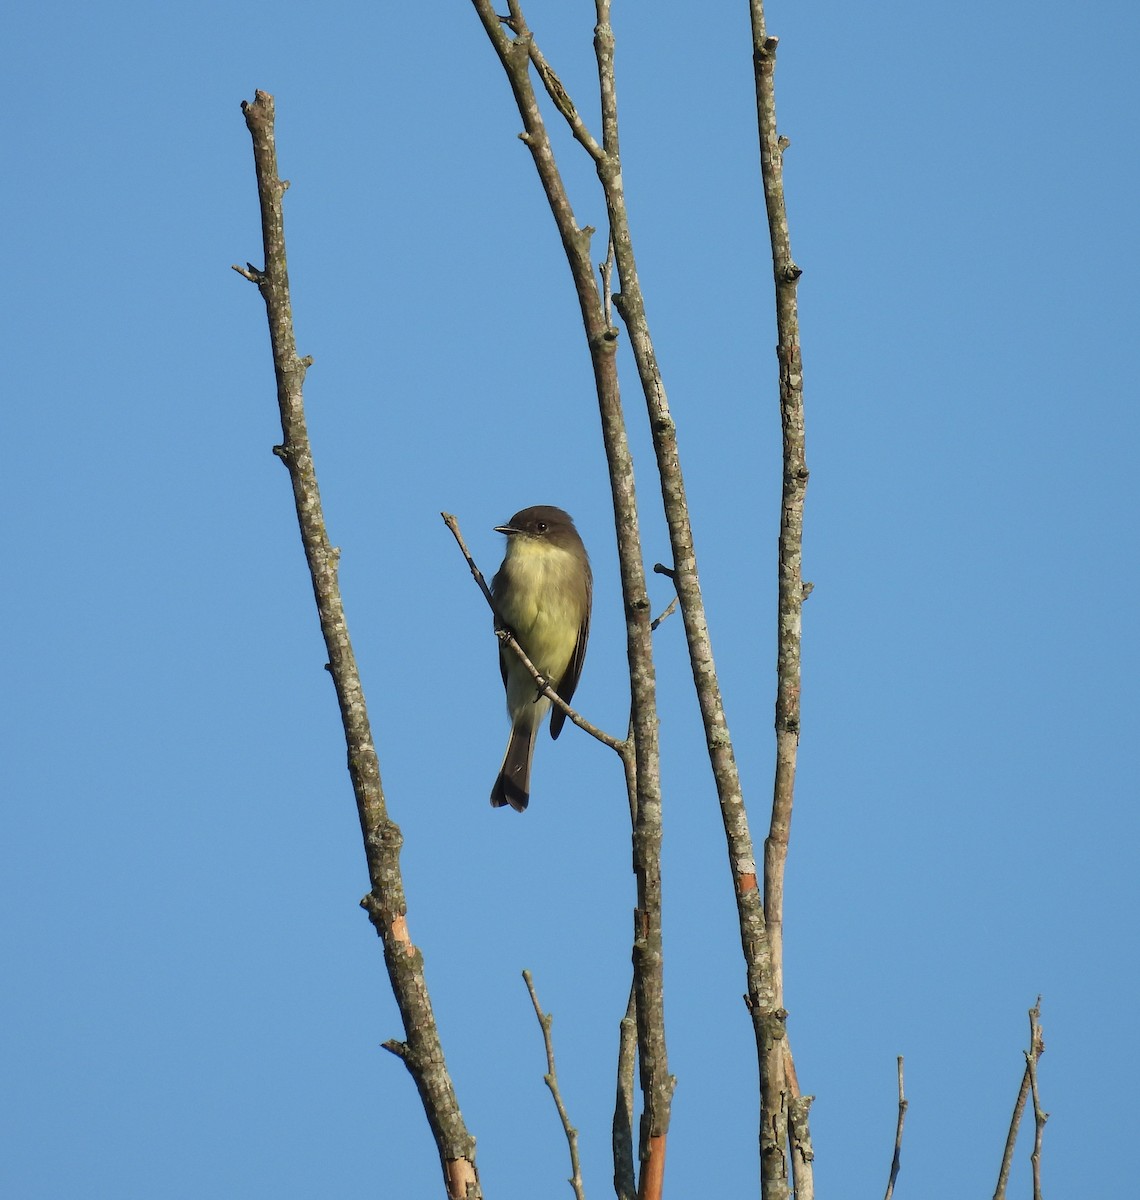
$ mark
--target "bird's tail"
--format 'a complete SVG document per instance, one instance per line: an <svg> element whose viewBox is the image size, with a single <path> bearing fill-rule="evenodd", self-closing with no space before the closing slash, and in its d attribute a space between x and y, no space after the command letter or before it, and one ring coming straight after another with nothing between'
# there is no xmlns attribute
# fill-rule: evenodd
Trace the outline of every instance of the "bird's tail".
<svg viewBox="0 0 1140 1200"><path fill-rule="evenodd" d="M503 762L491 793L491 803L495 808L509 805L518 812L525 811L529 802L531 765L538 725L533 725L528 728L517 723L512 729Z"/></svg>

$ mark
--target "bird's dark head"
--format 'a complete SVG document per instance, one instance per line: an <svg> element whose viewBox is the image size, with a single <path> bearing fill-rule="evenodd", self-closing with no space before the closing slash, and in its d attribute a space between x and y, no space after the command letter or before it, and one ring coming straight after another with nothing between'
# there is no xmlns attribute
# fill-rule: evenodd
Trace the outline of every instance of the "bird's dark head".
<svg viewBox="0 0 1140 1200"><path fill-rule="evenodd" d="M564 539L569 534L577 538L572 518L563 510L557 507L548 505L538 505L521 510L511 517L507 524L495 527L495 531L509 536L518 535L547 539L557 542Z"/></svg>

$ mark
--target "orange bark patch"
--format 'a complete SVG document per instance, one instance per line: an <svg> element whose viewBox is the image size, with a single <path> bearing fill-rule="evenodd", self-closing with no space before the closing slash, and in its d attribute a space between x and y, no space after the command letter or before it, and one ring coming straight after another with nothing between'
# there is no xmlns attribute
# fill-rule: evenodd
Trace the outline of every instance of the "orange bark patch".
<svg viewBox="0 0 1140 1200"><path fill-rule="evenodd" d="M447 1160L445 1165L447 1181L447 1188L449 1200L466 1200L468 1184L473 1184L477 1182L477 1176L474 1166L470 1160L465 1158L459 1158L451 1160Z"/></svg>
<svg viewBox="0 0 1140 1200"><path fill-rule="evenodd" d="M415 949L411 941L406 919L403 915L399 915L393 921L391 927L391 931L394 937L405 946L405 952L409 957L415 953Z"/></svg>

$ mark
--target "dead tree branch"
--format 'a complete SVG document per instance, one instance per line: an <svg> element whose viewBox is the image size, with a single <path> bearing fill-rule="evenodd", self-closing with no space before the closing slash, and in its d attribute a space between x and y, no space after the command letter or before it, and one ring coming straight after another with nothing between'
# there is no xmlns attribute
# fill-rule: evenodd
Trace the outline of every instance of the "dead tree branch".
<svg viewBox="0 0 1140 1200"><path fill-rule="evenodd" d="M782 160L787 143L777 135L774 90L774 74L777 39L765 35L762 0L751 0L754 58L763 186L770 234L775 285L783 451L783 498L780 523L776 725L777 759L771 827L765 848L765 911L771 943L778 1001L782 999L782 930L783 880L791 822L800 721L800 653L804 591L802 572L803 509L808 476L805 457L803 375L798 326L797 289L801 271L792 259L783 189Z"/></svg>
<svg viewBox="0 0 1140 1200"><path fill-rule="evenodd" d="M1041 1107L1037 1075L1037 1067L1040 1056L1044 1051L1044 1044L1039 1020L1040 1014L1040 996L1029 1014L1031 1031L1030 1048L1026 1055L1027 1073L1029 1077L1034 1110L1035 1124L1034 1146L1031 1155L1033 1190L1033 1200L1042 1200L1041 1180L1041 1154L1043 1134L1048 1115Z"/></svg>
<svg viewBox="0 0 1140 1200"><path fill-rule="evenodd" d="M261 215L265 263L264 270L234 268L257 285L266 305L284 440L273 450L289 470L303 545L346 737L349 771L356 799L371 889L362 902L382 942L390 981L402 1018L405 1039L384 1044L405 1063L419 1092L437 1146L449 1200L478 1200L482 1195L475 1160L475 1140L466 1129L447 1067L427 988L422 952L411 941L399 856L403 835L387 814L378 761L338 583L338 551L332 547L327 534L304 413L302 391L308 360L297 357L286 260L282 199L287 184L278 177L273 96L258 90L253 101L241 104L252 140Z"/></svg>
<svg viewBox="0 0 1140 1200"><path fill-rule="evenodd" d="M757 887L755 856L705 616L675 428L652 341L634 255L620 162L613 33L609 18L609 0L596 0L595 46L601 98L604 157L595 161L607 204L611 240L621 289L613 300L628 331L648 413L673 557L673 570L703 724L724 825L748 982L748 1005L754 1024L762 1079L760 1149L765 1200L777 1200L786 1195L792 1170L785 1153L790 1104L796 1100L801 1147L810 1147L806 1099L789 1090L790 1053L786 1039L779 958L770 946L764 903ZM800 1157L798 1182L805 1198L812 1192L810 1153ZM779 881L782 894L782 860Z"/></svg>
<svg viewBox="0 0 1140 1200"><path fill-rule="evenodd" d="M524 126L521 139L530 151L560 236L574 282L594 374L613 501L627 633L627 656L631 685L631 735L635 750L633 770L626 771L636 790L631 797L637 902L633 950L640 1071L644 1106L641 1128L639 1197L654 1200L661 1194L673 1080L668 1071L664 1021L660 854L661 832L661 796L652 636L633 475L616 365L616 330L608 322L589 252L592 230L578 225L552 150L529 71L537 52L518 0L509 0L509 17L500 19L489 0L473 0L473 5L505 71ZM556 106L592 154L572 101L541 55L539 73Z"/></svg>
<svg viewBox="0 0 1140 1200"><path fill-rule="evenodd" d="M1035 1120L1035 1141L1031 1159L1033 1171L1034 1200L1040 1200L1040 1151L1044 1125L1049 1115L1041 1111L1037 1093L1036 1076L1037 1064L1045 1049L1041 1027L1039 1022L1041 999L1039 995L1036 1004L1029 1010L1030 1028L1030 1048L1025 1052L1026 1064L1012 1116L999 1171L999 1176L994 1194L994 1200L1006 1200L1008 1181L1021 1120L1028 1097L1033 1093Z"/></svg>
<svg viewBox="0 0 1140 1200"><path fill-rule="evenodd" d="M637 1045L636 1004L635 989L631 986L626 1012L620 1023L615 1106L612 1137L615 1169L614 1184L617 1200L633 1200L636 1195L636 1179L634 1165L632 1130L634 1103L634 1083Z"/></svg>
<svg viewBox="0 0 1140 1200"><path fill-rule="evenodd" d="M891 1200L901 1165L901 1148L905 1118L908 1106L904 1091L904 1059L900 1055L897 1060L898 1084L898 1111L895 1140L892 1161L887 1188L885 1194L885 1200Z"/></svg>
<svg viewBox="0 0 1140 1200"><path fill-rule="evenodd" d="M802 604L810 587L804 584L802 573L803 512L808 475L806 464L802 360L798 324L797 289L801 271L792 258L783 184L783 155L788 143L777 132L774 77L777 42L766 30L763 0L750 0L755 84L762 181L770 239L775 290L780 403L783 449L783 481L778 556L777 690L775 709L776 762L771 819L764 854L764 912L770 944L776 1007L783 1011L782 931L785 869L791 825L800 723ZM769 1158L776 1164L784 1155L778 1127L769 1129L769 1143L764 1147L765 1125L762 1121L762 1162ZM765 1200L781 1200L787 1194L775 1166L765 1184ZM772 1083L766 1081L762 1088L762 1110L774 1114L778 1101ZM802 1172L810 1172L810 1162L797 1163L796 1194L802 1197L805 1185L814 1189Z"/></svg>
<svg viewBox="0 0 1140 1200"><path fill-rule="evenodd" d="M547 1063L547 1071L543 1078L551 1093L567 1139L571 1163L572 1175L569 1180L577 1200L585 1200L584 1186L581 1174L578 1147L578 1133L571 1123L559 1090L551 1030L553 1015L542 1013L530 970L524 970L522 974L537 1018L543 1034Z"/></svg>

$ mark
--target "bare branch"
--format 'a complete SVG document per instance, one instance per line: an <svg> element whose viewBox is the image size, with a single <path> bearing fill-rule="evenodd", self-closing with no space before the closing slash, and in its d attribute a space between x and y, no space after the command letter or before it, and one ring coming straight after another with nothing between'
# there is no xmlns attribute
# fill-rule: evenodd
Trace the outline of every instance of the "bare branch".
<svg viewBox="0 0 1140 1200"><path fill-rule="evenodd" d="M762 180L770 239L775 290L783 460L783 483L778 554L777 680L775 711L776 759L772 810L764 857L764 916L770 947L774 1002L779 1011L783 1002L783 913L784 877L792 815L800 724L802 605L808 589L802 578L803 513L808 474L806 465L802 359L799 340L797 284L801 271L792 259L783 184L783 153L788 143L777 132L774 79L776 39L767 35L763 0L750 0L754 69ZM781 1148L774 1142L764 1147L765 1121L761 1125L761 1160L771 1168L763 1186L766 1200L781 1200L787 1194L777 1167ZM762 1110L773 1110L777 1099L767 1084L762 1087ZM803 1192L802 1172L797 1175L797 1196ZM810 1160L802 1168L810 1175Z"/></svg>
<svg viewBox="0 0 1140 1200"><path fill-rule="evenodd" d="M1030 1089L1030 1078L1028 1068L1026 1065L1015 1104L1007 1137L997 1183L994 1194L994 1200L1006 1200L1008 1179L1012 1165L1013 1156L1021 1119Z"/></svg>
<svg viewBox="0 0 1140 1200"><path fill-rule="evenodd" d="M604 319L607 329L612 331L615 338L617 333L612 317L613 302L612 287L612 278L615 265L613 242L611 236L607 241L607 256L604 262L599 264L599 273L601 283Z"/></svg>
<svg viewBox="0 0 1140 1200"><path fill-rule="evenodd" d="M675 595L667 606L651 623L651 628L655 630L671 615L677 610L678 604L678 599Z"/></svg>
<svg viewBox="0 0 1140 1200"><path fill-rule="evenodd" d="M649 629L656 629L666 617L672 617L677 610L678 600L675 593L672 598L658 617L654 617ZM677 578L677 572L673 570L671 566L667 566L663 563L653 563L653 575L664 575L676 584Z"/></svg>
<svg viewBox="0 0 1140 1200"><path fill-rule="evenodd" d="M1039 1022L1040 1012L1040 995L1035 1005L1029 1012L1031 1029L1030 1048L1026 1055L1027 1071L1030 1081L1035 1120L1035 1133L1033 1150L1031 1154L1033 1189L1033 1200L1042 1200L1041 1181L1041 1151L1044 1128L1049 1114L1043 1111L1040 1102L1037 1075L1037 1066L1040 1055L1044 1053L1044 1043Z"/></svg>
<svg viewBox="0 0 1140 1200"><path fill-rule="evenodd" d="M814 1150L811 1138L808 1116L814 1096L799 1095L798 1088L793 1085L788 1109L789 1119L789 1135L793 1173L793 1189L796 1200L814 1200ZM786 1063L790 1076L794 1074L789 1053Z"/></svg>
<svg viewBox="0 0 1140 1200"><path fill-rule="evenodd" d="M634 819L634 865L638 895L633 952L640 1070L644 1106L639 1143L641 1200L656 1200L660 1196L673 1083L668 1071L664 1018L660 856L661 834L661 797L656 688L649 606L641 548L632 462L621 404L616 362L616 331L609 325L589 253L589 232L578 225L553 154L529 72L532 37L517 0L509 0L511 38L488 0L472 1L504 68L525 127L522 139L531 153L566 253L578 298L594 373L614 509L627 635L627 654L631 685L631 737L635 753L626 763L627 777L637 789L629 798ZM596 160L600 176L618 169L610 148L611 119L603 94L603 156Z"/></svg>
<svg viewBox="0 0 1140 1200"><path fill-rule="evenodd" d="M1045 1048L1039 1021L1041 999L1039 995L1036 1004L1029 1010L1030 1026L1030 1049L1026 1053L1026 1065L1015 1104L1005 1145L997 1183L994 1194L994 1200L1006 1200L1008 1181L1021 1120L1028 1097L1033 1091L1036 1129L1034 1150L1031 1156L1034 1175L1034 1199L1040 1200L1040 1145L1045 1121L1049 1118L1040 1109L1036 1091L1036 1064Z"/></svg>
<svg viewBox="0 0 1140 1200"><path fill-rule="evenodd" d="M537 71L548 94L568 123L575 137L595 160L600 160L605 153L586 127L564 87L538 47L532 35L529 44L529 56Z"/></svg>
<svg viewBox="0 0 1140 1200"><path fill-rule="evenodd" d="M757 1021L775 1009L767 940L750 833L706 622L675 428L652 342L634 255L619 160L613 32L609 24L609 0L597 0L598 24L595 33L603 116L604 142L610 158L599 174L605 193L621 290L613 299L628 331L648 411L674 562L673 573L688 641L692 668L726 832L741 929L741 939L748 967L750 1007Z"/></svg>
<svg viewBox="0 0 1140 1200"><path fill-rule="evenodd" d="M357 803L371 888L362 903L382 941L389 978L404 1024L405 1040L385 1043L404 1062L418 1089L438 1149L449 1200L478 1200L482 1195L475 1163L475 1140L466 1130L446 1063L427 988L422 953L411 940L406 917L407 905L399 863L402 834L388 815L364 695L350 639L337 577L339 553L329 543L305 419L302 388L309 360L297 357L286 260L282 199L286 186L277 174L273 96L258 90L252 103L241 104L252 139L260 207L265 261L264 270L235 268L258 286L267 310L284 442L273 450L289 470L304 549L346 737L349 770Z"/></svg>
<svg viewBox="0 0 1140 1200"><path fill-rule="evenodd" d="M454 515L441 511L441 517L455 538L476 583L480 589L493 613L497 622L503 623L502 616L497 607L492 593L468 548L459 528L458 520Z"/></svg>
<svg viewBox="0 0 1140 1200"><path fill-rule="evenodd" d="M651 627L654 631L677 609L679 601L676 593L672 600L659 616L652 621ZM667 577L675 582L675 573L673 569L667 567L660 563L654 563L653 572Z"/></svg>
<svg viewBox="0 0 1140 1200"><path fill-rule="evenodd" d="M525 969L522 974L543 1034L547 1063L547 1072L543 1077L552 1095L567 1139L573 1175L569 1180L577 1200L586 1200L580 1168L577 1131L571 1123L559 1091L551 1032L552 1015L543 1013L538 1000L531 972Z"/></svg>
<svg viewBox="0 0 1140 1200"><path fill-rule="evenodd" d="M772 958L744 801L715 668L702 597L675 428L651 338L634 255L621 171L613 39L609 0L596 0L595 52L597 57L605 158L596 163L604 194L621 291L612 299L627 328L647 408L672 551L679 604L685 626L693 674L725 829L748 980L748 1005L754 1024L762 1082L761 1160L766 1200L786 1197L791 1168L786 1155L788 1105L794 1097L786 1090L786 1070L791 1060L784 1023L778 964ZM811 1158L803 1159L804 1187L810 1187Z"/></svg>
<svg viewBox="0 0 1140 1200"><path fill-rule="evenodd" d="M908 1102L905 1098L904 1089L904 1061L903 1056L898 1056L897 1062L898 1082L898 1114L892 1162L888 1183L885 1194L885 1200L891 1200L900 1169L902 1140L905 1118L908 1107Z"/></svg>
<svg viewBox="0 0 1140 1200"><path fill-rule="evenodd" d="M620 740L595 726L565 702L530 660L512 632L505 623L482 573L474 562L459 528L458 520L453 514L441 513L442 518L453 534L477 584L482 592L495 617L496 623L495 633L501 642L509 646L532 675L541 694L559 708L580 728L624 757L630 752L628 740Z"/></svg>
<svg viewBox="0 0 1140 1200"><path fill-rule="evenodd" d="M615 1109L613 1123L614 1188L618 1200L634 1200L636 1193L632 1135L634 1099L633 1094L637 1044L636 1003L635 989L631 987L626 1013L620 1022Z"/></svg>

